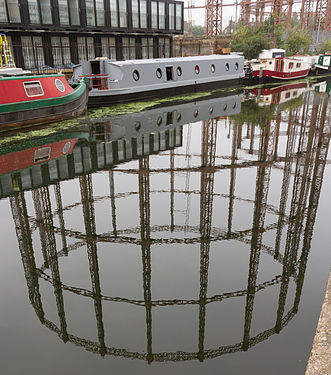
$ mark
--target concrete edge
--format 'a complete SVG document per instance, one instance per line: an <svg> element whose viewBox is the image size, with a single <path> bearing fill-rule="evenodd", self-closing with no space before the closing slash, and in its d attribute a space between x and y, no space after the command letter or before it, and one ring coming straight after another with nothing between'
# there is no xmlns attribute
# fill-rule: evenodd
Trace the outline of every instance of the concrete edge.
<svg viewBox="0 0 331 375"><path fill-rule="evenodd" d="M331 270L330 270L328 282L327 284L325 298L323 303L321 312L314 340L305 375L326 375L331 374Z"/></svg>

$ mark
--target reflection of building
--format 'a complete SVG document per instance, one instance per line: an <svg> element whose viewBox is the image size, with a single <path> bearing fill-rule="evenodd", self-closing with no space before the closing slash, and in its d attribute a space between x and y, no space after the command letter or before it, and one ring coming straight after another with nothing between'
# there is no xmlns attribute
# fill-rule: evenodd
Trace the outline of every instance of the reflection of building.
<svg viewBox="0 0 331 375"><path fill-rule="evenodd" d="M9 147L9 154L5 150L0 153L0 163L8 165L9 160L14 167L10 170L6 169L0 177L0 198L19 190L27 190L69 179L88 173L92 173L99 170L111 169L115 165L177 147L182 145L182 126L188 123L200 121L212 117L217 117L239 113L241 106L241 95L231 95L223 97L213 97L208 100L203 100L174 105L169 105L147 110L139 113L126 114L114 117L108 120L99 119L92 122L91 128L86 124L81 124L81 131L69 134L65 133L28 143L31 148L24 150L25 143ZM70 145L69 149L64 152L62 147L66 144ZM35 157L37 153L43 156L43 160ZM33 142L37 147L31 147Z"/></svg>
<svg viewBox="0 0 331 375"><path fill-rule="evenodd" d="M72 64L76 64L80 61L96 57L104 56L119 60L126 59L164 57L172 57L172 35L183 33L183 5L182 1L164 0L160 1L142 0L113 0L107 1L87 0L4 0L0 2L0 25L2 30L6 31L9 40L12 45L17 65L29 69L46 69L50 67L60 69L71 68Z"/></svg>
<svg viewBox="0 0 331 375"><path fill-rule="evenodd" d="M247 125L232 128L232 155L225 163L218 163L220 157L217 153L219 132L217 120L206 120L202 127L200 164L184 170L176 162L180 156L172 150L167 154L169 167L151 168L150 156L142 154L135 168L112 170L109 175L109 196L95 198L93 191L93 175L87 173L78 178L81 197L71 204L63 207L60 184L55 187L56 208L52 207L51 192L47 185L33 191L34 216L30 218L27 213L27 196L22 192L12 195L10 199L30 300L41 323L54 332L65 342L69 341L94 353L139 359L149 362L192 360L202 361L222 355L246 350L280 332L297 313L302 290L331 134L331 126L326 119L329 104L326 96L316 96L308 92L301 108L289 111L286 132L280 131L280 121L272 121L260 130ZM164 244L176 244L179 253L184 245L198 244L200 251L200 289L196 291L196 299L152 299L152 267L151 256L155 246ZM141 254L143 298L139 300L104 295L98 248L103 243L113 244L120 243L131 244ZM208 291L210 260L210 245L225 240L248 244L250 251L247 286L244 290L233 291L209 296ZM198 307L198 326L195 352L185 350L165 352L154 352L153 347L153 310L169 308L176 309L185 305L194 305ZM145 311L146 323L146 349L141 352L106 345L106 334L103 308L107 302L139 306ZM245 305L241 341L213 348L205 348L207 307L234 298L245 298ZM63 293L93 300L95 316L91 320L96 326L98 342L71 334L66 315ZM256 183L254 200L244 200L253 207L253 216L246 229L235 230L233 222L234 204L242 199L236 193L236 176L244 167L256 167ZM60 262L63 257L86 246L92 288L89 290L62 284ZM274 285L278 285L277 308L273 325L254 334L251 329L256 299L261 293ZM167 175L170 184L157 194L167 193L170 212L168 225L161 225L152 219L152 196L155 192L151 179L158 174ZM176 196L187 193L199 197L199 224L183 226L177 224L176 207ZM140 213L136 226L119 229L117 225L119 200L138 194L137 207L131 207ZM57 325L46 316L40 288L41 279L53 286L59 321ZM258 280L260 260L263 254L270 256L282 267L281 275L262 282ZM97 233L95 204L101 199L108 204L109 213L112 217L112 230L107 233ZM279 206L268 202L271 173L274 168L282 171L282 183L279 190ZM200 177L200 187L195 190L176 188L176 181L184 172L197 173ZM82 207L84 230L67 229L73 226L65 222L64 213L77 206ZM216 225L214 215L215 201L224 198L228 206L228 220L225 228ZM116 173L136 176L137 186L132 186L125 195L116 189ZM220 194L215 191L215 178L225 170L230 171L229 195ZM272 232L276 233L273 245L265 244L265 236ZM35 250L41 243L42 261L36 264L37 255ZM243 150L251 157L247 160L240 160L237 153ZM56 236L62 236L62 248L57 248ZM279 145L281 139L286 141L285 152L281 151ZM41 242L33 235L38 229ZM69 245L68 238L77 240ZM272 222L267 220L267 215L272 216ZM182 236L184 229L188 235ZM218 323L227 324L220 319ZM58 225L54 219L58 216Z"/></svg>

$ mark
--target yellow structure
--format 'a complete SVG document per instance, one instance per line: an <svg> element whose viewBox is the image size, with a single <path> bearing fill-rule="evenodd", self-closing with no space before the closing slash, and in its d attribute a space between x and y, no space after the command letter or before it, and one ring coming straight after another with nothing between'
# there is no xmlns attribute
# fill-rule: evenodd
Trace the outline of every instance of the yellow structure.
<svg viewBox="0 0 331 375"><path fill-rule="evenodd" d="M12 53L10 48L5 34L1 33L0 34L0 68L16 68L16 66L13 58Z"/></svg>

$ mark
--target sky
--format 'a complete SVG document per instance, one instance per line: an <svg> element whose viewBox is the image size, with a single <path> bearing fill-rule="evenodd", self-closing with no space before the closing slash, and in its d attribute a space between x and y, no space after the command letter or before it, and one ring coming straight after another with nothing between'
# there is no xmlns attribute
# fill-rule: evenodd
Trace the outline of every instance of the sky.
<svg viewBox="0 0 331 375"><path fill-rule="evenodd" d="M203 9L198 9L196 10L190 10L192 11L192 15L193 23L197 25L201 25L204 26L205 22L205 10ZM225 7L223 10L223 28L226 27L229 22L231 18L231 16L234 21L235 19L235 7ZM184 3L186 7L189 3L193 3L193 5L197 6L201 5L205 5L205 0L184 0ZM236 1L234 0L223 0L223 4L229 3L233 3ZM185 10L185 20L188 20L188 10ZM238 17L239 19L239 14L240 8L238 5Z"/></svg>

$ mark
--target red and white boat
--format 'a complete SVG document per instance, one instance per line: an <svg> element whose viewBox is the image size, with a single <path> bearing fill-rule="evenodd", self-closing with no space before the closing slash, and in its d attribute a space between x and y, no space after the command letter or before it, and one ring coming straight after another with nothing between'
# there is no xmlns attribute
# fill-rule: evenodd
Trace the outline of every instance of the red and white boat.
<svg viewBox="0 0 331 375"><path fill-rule="evenodd" d="M285 53L278 53L276 58L275 55L270 49L270 54L266 53L269 51L264 51L259 58L259 62L251 65L252 69L252 78L262 80L288 80L306 77L309 73L310 69L310 65L307 61L294 57L285 57Z"/></svg>

